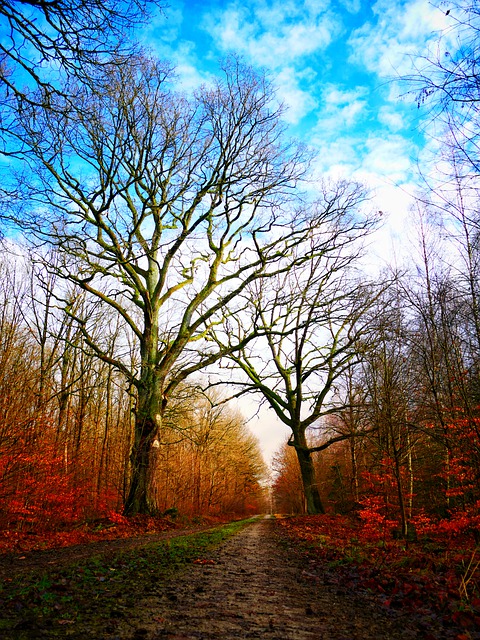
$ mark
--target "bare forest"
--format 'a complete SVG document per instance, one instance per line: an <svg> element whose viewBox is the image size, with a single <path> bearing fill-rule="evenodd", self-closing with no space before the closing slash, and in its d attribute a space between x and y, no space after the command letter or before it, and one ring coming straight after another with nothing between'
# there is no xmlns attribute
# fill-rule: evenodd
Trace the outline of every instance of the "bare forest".
<svg viewBox="0 0 480 640"><path fill-rule="evenodd" d="M404 545L438 534L474 554L463 574L463 603L479 606L477 549L480 538L480 198L478 152L478 99L479 11L474 3L454 2L455 32L463 44L456 56L419 56L413 74L402 80L414 108L427 109L441 133L436 171L420 171L411 207L407 266L371 266L367 257L384 220L367 185L346 178L313 180L310 170L316 154L306 145L291 138L271 77L232 54L220 63L215 77L189 93L178 85L175 68L135 42L135 30L169 9L156 2L22 2L10 0L0 7L1 254L0 259L0 543L4 551L90 540L100 531L130 526L166 528L271 513L306 516L284 525L298 542L343 525L337 543L350 525L366 547L395 540ZM291 433L268 468L241 404L267 408Z"/></svg>

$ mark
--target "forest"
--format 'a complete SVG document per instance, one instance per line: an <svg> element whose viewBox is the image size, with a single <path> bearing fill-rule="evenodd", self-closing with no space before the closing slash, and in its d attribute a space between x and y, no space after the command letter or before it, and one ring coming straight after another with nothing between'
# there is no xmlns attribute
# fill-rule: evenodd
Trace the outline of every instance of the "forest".
<svg viewBox="0 0 480 640"><path fill-rule="evenodd" d="M422 173L411 209L408 267L370 268L367 253L383 218L366 186L348 179L310 184L311 149L290 138L271 80L233 54L223 61L216 80L190 95L178 88L173 67L127 37L162 4L147 2L20 2L9 0L0 7L3 32L0 46L1 188L2 253L0 259L0 528L2 549L24 544L30 538L78 541L81 533L143 517L171 519L232 518L266 512L347 517L362 527L363 536L412 540L435 531L469 538L473 550L480 540L480 264L477 69L480 41L480 12L474 3L453 2L458 51L446 57L430 55L405 82L414 103L429 110L441 132L436 173ZM259 443L237 406L254 397L292 432L267 469Z"/></svg>

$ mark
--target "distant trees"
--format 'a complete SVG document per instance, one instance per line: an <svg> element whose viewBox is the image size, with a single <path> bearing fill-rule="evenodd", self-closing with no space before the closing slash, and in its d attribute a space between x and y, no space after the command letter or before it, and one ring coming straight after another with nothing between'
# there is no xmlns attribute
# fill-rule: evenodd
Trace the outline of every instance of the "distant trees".
<svg viewBox="0 0 480 640"><path fill-rule="evenodd" d="M363 361L361 378L366 394L368 405L365 409L372 433L370 450L373 468L378 474L387 459L392 488L396 494L402 534L406 535L408 530L409 510L408 496L412 494L411 488L413 483L411 464L414 435L412 431L413 416L411 399L414 395L415 384L412 372L412 365L408 350L408 341L404 303L397 291L393 290L385 294L381 304L377 308L371 329L375 337L372 348Z"/></svg>
<svg viewBox="0 0 480 640"><path fill-rule="evenodd" d="M214 405L222 398L205 395L186 383L177 393L165 415L165 426L162 432L163 439L159 453L160 461L157 477L158 503L162 512L173 507L185 514L214 513L237 513L244 514L266 510L265 483L267 472L258 443L245 424L242 416L224 404Z"/></svg>
<svg viewBox="0 0 480 640"><path fill-rule="evenodd" d="M403 536L415 535L413 527L436 523L453 532L477 532L480 524L480 462L478 445L480 418L478 398L478 343L476 337L476 280L472 277L478 256L474 224L478 200L470 190L447 200L455 211L455 219L444 217L444 227L435 228L432 204L428 211L419 206L416 217L420 250L410 272L398 276L393 286L381 295L370 311L368 350L362 347L337 383L339 392L347 401L344 407L330 403L332 411L323 424L323 440L333 442L326 451L315 429L307 431L315 469L331 508L344 512L355 509L373 535L389 535L392 530ZM295 473L293 462L283 454L273 486L280 504L285 504L284 482ZM445 248L444 228L455 231L457 243ZM350 430L361 437L333 441L333 432L347 434ZM464 203L459 215L458 202Z"/></svg>
<svg viewBox="0 0 480 640"><path fill-rule="evenodd" d="M77 325L61 306L61 282L47 281L48 272L31 256L12 258L7 252L1 262L0 302L2 311L0 327L0 528L12 530L41 531L74 526L107 516L113 511L122 510L130 482L129 457L133 441L133 394L128 381L115 367L91 354ZM209 399L191 387L183 387L173 396L165 421L154 486L159 510L191 516L252 513L263 510L264 498L262 485L265 472L257 442L239 416L225 407L214 409ZM105 316L99 318L98 332L104 331L108 320ZM85 300L77 299L75 313L80 316ZM111 334L126 348L120 330Z"/></svg>
<svg viewBox="0 0 480 640"><path fill-rule="evenodd" d="M80 335L70 332L68 318L58 306L55 296L58 291L53 283L45 280L46 274L28 257L12 259L7 252L1 264L4 286L0 296L3 313L0 337L2 355L0 359L1 400L0 423L0 493L2 500L0 519L2 527L57 527L76 519L87 519L102 511L118 508L121 504L124 453L117 440L120 431L129 432L129 407L115 385L118 379L104 385L105 370L81 351ZM102 452L108 450L108 460Z"/></svg>
<svg viewBox="0 0 480 640"><path fill-rule="evenodd" d="M302 481L298 459L295 450L286 441L274 455L272 461L272 471L274 475L272 487L274 510L277 513L288 513L295 514L304 513L305 509L305 500Z"/></svg>
<svg viewBox="0 0 480 640"><path fill-rule="evenodd" d="M409 400L409 432L412 437L409 457L402 462L410 478L409 505L422 505L426 510L448 518L454 527L461 521L475 530L480 522L477 502L479 495L474 488L478 474L477 446L479 406L479 292L478 288L479 262L479 229L478 206L479 146L478 75L480 32L480 12L476 3L465 0L455 0L445 5L438 3L438 10L446 12L447 28L439 34L435 48L416 58L414 73L407 79L415 95L418 107L427 110L427 129L435 150L435 167L421 167L426 187L425 192L417 194L417 224L420 230L420 259L410 280L403 283L402 299L405 330L402 345L413 385Z"/></svg>

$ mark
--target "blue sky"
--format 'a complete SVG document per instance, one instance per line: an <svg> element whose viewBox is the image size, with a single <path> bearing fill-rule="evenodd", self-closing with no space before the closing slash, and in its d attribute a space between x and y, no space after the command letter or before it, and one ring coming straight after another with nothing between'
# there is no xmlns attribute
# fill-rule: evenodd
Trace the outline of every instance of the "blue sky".
<svg viewBox="0 0 480 640"><path fill-rule="evenodd" d="M239 54L251 65L267 69L277 86L278 96L288 107L286 117L291 134L310 144L318 154L314 165L316 177L346 177L362 181L374 190L376 208L385 212L386 223L372 245L377 258L389 261L405 248L405 239L409 237L408 220L409 194L415 190L417 161L424 156L430 142L424 135L427 115L417 108L413 96L404 96L407 86L399 86L395 79L411 72L413 59L430 49L435 51L439 31L449 26L445 3L438 10L427 0L306 0L302 2L287 0L235 0L224 2L213 0L172 0L164 15L152 22L146 35L148 44L162 57L170 59L175 65L182 85L188 91L209 80L217 71L217 61L231 51ZM288 431L266 411L251 423L252 429L260 438L267 460L279 446ZM244 415L250 413L246 407L242 407Z"/></svg>
<svg viewBox="0 0 480 640"><path fill-rule="evenodd" d="M383 209L388 209L388 196L381 190L391 184L410 185L414 179L415 164L424 146L422 115L411 97L400 96L407 86L400 87L393 79L411 71L411 59L435 44L437 37L435 32L449 25L445 5L438 10L427 0L333 0L296 2L289 0L251 0L223 2L212 0L172 0L164 15L153 22L148 32L148 42L160 55L173 61L184 87L189 89L207 81L216 72L218 59L233 51L243 56L248 63L268 70L274 79L279 96L288 107L286 118L292 134L308 142L319 153L315 167L317 176L342 175L358 179L380 189Z"/></svg>
<svg viewBox="0 0 480 640"><path fill-rule="evenodd" d="M142 36L144 41L157 55L175 64L180 85L188 92L211 80L218 72L218 61L233 51L253 66L267 70L277 88L277 96L287 107L285 118L291 135L308 143L317 154L313 169L315 178L345 177L364 182L375 194L375 208L384 211L385 224L371 245L375 260L389 261L404 249L409 232L408 209L417 180L417 160L423 162L433 141L423 134L428 124L427 114L417 109L413 96L405 96L407 85L400 86L395 80L412 72L412 61L429 49L435 51L439 31L451 26L453 15L445 16L449 3L441 0L222 0L166 0L169 5L149 23ZM253 429L260 437L267 458L277 449L286 432L269 414Z"/></svg>

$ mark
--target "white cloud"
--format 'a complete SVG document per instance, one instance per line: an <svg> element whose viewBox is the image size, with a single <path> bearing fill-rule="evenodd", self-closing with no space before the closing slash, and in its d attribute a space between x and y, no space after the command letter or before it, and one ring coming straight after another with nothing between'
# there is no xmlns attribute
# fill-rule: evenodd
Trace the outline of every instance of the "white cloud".
<svg viewBox="0 0 480 640"><path fill-rule="evenodd" d="M340 23L333 15L313 3L302 4L293 2L276 2L268 3L263 0L246 4L231 3L226 9L211 12L204 17L203 26L215 41L219 49L226 51L234 50L246 56L252 63L274 69L290 64L328 46L340 28Z"/></svg>
<svg viewBox="0 0 480 640"><path fill-rule="evenodd" d="M203 84L210 84L213 80L213 76L198 62L196 48L193 42L183 41L177 47L175 51L169 56L175 66L175 71L178 81L177 87L186 93L190 93Z"/></svg>
<svg viewBox="0 0 480 640"><path fill-rule="evenodd" d="M183 3L174 1L165 12L158 12L143 30L141 36L142 40L150 47L161 57L166 55L170 56L171 50L171 46L179 37L183 21Z"/></svg>
<svg viewBox="0 0 480 640"><path fill-rule="evenodd" d="M343 5L348 12L354 14L359 12L361 8L361 0L340 0L341 5Z"/></svg>
<svg viewBox="0 0 480 640"><path fill-rule="evenodd" d="M348 90L344 90L333 85L330 85L325 88L323 96L325 104L325 108L319 124L319 128L324 131L327 129L334 135L338 135L338 131L343 131L353 125L365 111L367 104L366 96L368 90L364 87L358 87Z"/></svg>
<svg viewBox="0 0 480 640"><path fill-rule="evenodd" d="M447 26L447 21L444 12L437 9L427 0L417 0L406 2L402 0L378 0L372 7L377 22L364 24L352 34L349 40L349 45L352 51L349 60L363 66L384 78L406 75L412 69L412 61L420 51L424 51L428 43L437 39L438 34L433 33Z"/></svg>
<svg viewBox="0 0 480 640"><path fill-rule="evenodd" d="M297 73L293 67L284 67L278 74L275 79L275 85L277 89L277 96L280 101L284 103L287 108L284 119L288 124L297 124L301 119L318 105L318 101L314 98L312 94L304 90L300 86L300 82L302 78L302 74Z"/></svg>
<svg viewBox="0 0 480 640"><path fill-rule="evenodd" d="M318 153L313 163L312 171L314 176L314 181L325 177L338 178L350 178L361 166L361 149L362 141L354 137L342 136L332 137L322 136L317 127L316 132L312 132L311 143Z"/></svg>
<svg viewBox="0 0 480 640"><path fill-rule="evenodd" d="M333 85L328 85L324 91L324 97L327 107L340 105L344 106L353 102L357 101L359 97L365 96L366 92L366 88L362 87L356 87L351 89L345 90Z"/></svg>
<svg viewBox="0 0 480 640"><path fill-rule="evenodd" d="M337 163L344 154L342 148L350 147L344 156L349 165L361 162L357 157L360 153L358 145L363 143L358 139L358 134L351 133L357 124L361 124L367 115L368 104L367 95L369 90L365 87L357 87L347 90L331 84L324 87L321 103L321 107L318 111L316 124L309 133L309 142L314 146L320 149L320 155L328 162L332 160L331 149L338 146L337 141L341 141L333 163Z"/></svg>
<svg viewBox="0 0 480 640"><path fill-rule="evenodd" d="M404 120L402 115L399 111L394 109L393 107L384 105L379 109L378 114L378 119L380 123L386 126L393 131L397 131L401 130L404 126Z"/></svg>
<svg viewBox="0 0 480 640"><path fill-rule="evenodd" d="M412 169L412 154L411 143L404 138L398 135L383 136L376 134L369 137L365 142L366 152L362 160L362 166L365 171L382 176L393 183L400 183L408 180Z"/></svg>

